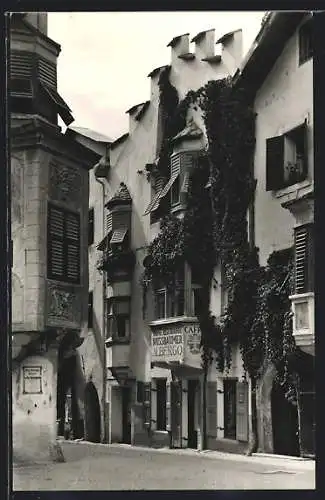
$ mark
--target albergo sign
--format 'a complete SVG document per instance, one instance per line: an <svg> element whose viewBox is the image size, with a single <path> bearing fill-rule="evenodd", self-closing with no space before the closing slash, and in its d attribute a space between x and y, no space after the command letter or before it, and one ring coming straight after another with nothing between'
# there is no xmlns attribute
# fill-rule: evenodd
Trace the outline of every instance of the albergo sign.
<svg viewBox="0 0 325 500"><path fill-rule="evenodd" d="M179 324L162 326L158 327L153 327L151 336L152 356L152 361L179 361L183 362L186 361L187 351L193 354L199 354L200 348L201 333L198 325L191 323L184 323L180 325Z"/></svg>

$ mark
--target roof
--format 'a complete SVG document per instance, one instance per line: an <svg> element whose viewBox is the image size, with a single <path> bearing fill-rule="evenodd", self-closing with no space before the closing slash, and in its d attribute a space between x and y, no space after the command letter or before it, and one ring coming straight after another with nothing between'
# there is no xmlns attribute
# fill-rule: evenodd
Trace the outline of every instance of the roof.
<svg viewBox="0 0 325 500"><path fill-rule="evenodd" d="M25 18L26 14L26 13L19 12L17 13L11 13L10 18L10 29L14 29L13 24L13 23L17 23L17 28L19 24L30 32L33 33L49 43L59 52L61 51L61 45L56 42L34 26Z"/></svg>
<svg viewBox="0 0 325 500"><path fill-rule="evenodd" d="M123 142L129 137L129 133L125 133L119 137L114 141L111 144L111 149L113 149L117 146Z"/></svg>
<svg viewBox="0 0 325 500"><path fill-rule="evenodd" d="M139 104L135 105L126 111L126 113L132 115L136 111L135 119L138 121L139 121L148 107L149 107L150 101L146 101Z"/></svg>
<svg viewBox="0 0 325 500"><path fill-rule="evenodd" d="M234 86L247 84L250 88L253 94L260 88L264 81L282 52L285 45L291 37L303 19L309 13L306 11L293 11L289 12L281 11L276 11L267 16L248 53L234 76L233 82Z"/></svg>
<svg viewBox="0 0 325 500"><path fill-rule="evenodd" d="M201 39L203 39L206 33L211 31L215 31L215 29L213 28L211 29L199 32L198 34L191 39L191 43L192 42L198 43Z"/></svg>
<svg viewBox="0 0 325 500"><path fill-rule="evenodd" d="M81 135L89 138L95 141L96 142L101 142L110 143L114 141L109 137L96 131L92 130L88 128L74 126L70 126L69 129Z"/></svg>
<svg viewBox="0 0 325 500"><path fill-rule="evenodd" d="M128 204L132 202L132 199L125 183L121 182L119 188L113 196L106 204L105 206L108 208L116 204L120 204L120 203L124 204Z"/></svg>
<svg viewBox="0 0 325 500"><path fill-rule="evenodd" d="M169 67L169 65L164 65L159 67L158 67L151 71L147 76L153 78L155 76L162 70Z"/></svg>
<svg viewBox="0 0 325 500"><path fill-rule="evenodd" d="M182 37L187 36L189 36L189 33L184 33L186 34L179 35L173 38L167 45L168 48L169 46L173 47L178 44L178 43Z"/></svg>
<svg viewBox="0 0 325 500"><path fill-rule="evenodd" d="M185 128L181 131L173 138L173 142L177 142L177 141L185 139L185 138L190 139L196 139L202 136L203 132L202 131L198 126L192 118L191 120L189 120Z"/></svg>
<svg viewBox="0 0 325 500"><path fill-rule="evenodd" d="M236 33L242 31L242 29L236 29L238 30L234 30L225 34L217 40L216 44L220 44L218 43L224 44L228 42L234 35Z"/></svg>

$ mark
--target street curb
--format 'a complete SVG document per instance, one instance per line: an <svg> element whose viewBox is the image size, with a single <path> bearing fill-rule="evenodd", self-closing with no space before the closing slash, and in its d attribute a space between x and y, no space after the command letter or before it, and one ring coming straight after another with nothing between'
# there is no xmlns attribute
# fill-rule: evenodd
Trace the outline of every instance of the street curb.
<svg viewBox="0 0 325 500"><path fill-rule="evenodd" d="M315 471L315 461L313 460L301 458L297 460L298 457L289 457L276 455L260 454L257 453L250 456L228 453L211 450L198 451L200 450L185 449L154 448L138 446L134 446L126 444L116 443L109 444L105 443L94 443L82 440L68 441L63 440L60 442L77 445L80 444L102 447L118 449L128 449L146 452L159 453L188 456L200 456L211 459L220 460L225 460L239 462L244 462L254 464L275 466L284 469L307 471Z"/></svg>

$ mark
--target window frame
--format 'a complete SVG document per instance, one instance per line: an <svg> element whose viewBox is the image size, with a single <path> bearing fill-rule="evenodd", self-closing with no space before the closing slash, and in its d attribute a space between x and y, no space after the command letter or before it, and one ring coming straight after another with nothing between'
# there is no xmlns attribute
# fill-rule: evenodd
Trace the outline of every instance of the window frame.
<svg viewBox="0 0 325 500"><path fill-rule="evenodd" d="M131 320L130 299L106 299L105 315L106 319L105 324L106 328L105 336L106 340L121 342L125 342L129 341L131 332ZM128 303L129 313L119 313L114 311L118 302ZM124 321L125 335L120 335L119 322L121 319Z"/></svg>
<svg viewBox="0 0 325 500"><path fill-rule="evenodd" d="M79 212L68 209L65 208L49 201L47 205L47 278L55 281L72 284L79 285L81 281L81 217ZM60 242L62 246L62 274L60 275L53 272L52 251L51 244L55 241ZM63 236L53 235L51 232L51 223L50 225L51 218L50 214L52 209L62 213L63 221ZM75 280L68 276L68 258L69 256L68 251L69 245L75 247L77 251L77 276ZM78 235L77 240L67 237L67 220L69 215L76 217L78 230L77 235Z"/></svg>

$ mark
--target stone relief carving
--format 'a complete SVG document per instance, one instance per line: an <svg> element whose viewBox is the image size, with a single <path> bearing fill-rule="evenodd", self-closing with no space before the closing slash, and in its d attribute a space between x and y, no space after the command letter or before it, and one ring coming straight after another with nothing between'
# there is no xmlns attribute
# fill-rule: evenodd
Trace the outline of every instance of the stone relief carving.
<svg viewBox="0 0 325 500"><path fill-rule="evenodd" d="M57 162L52 162L50 165L50 197L55 200L71 204L80 204L82 196L81 188L82 186L80 172L76 169Z"/></svg>
<svg viewBox="0 0 325 500"><path fill-rule="evenodd" d="M48 287L48 321L58 323L63 322L76 323L80 323L81 315L81 307L80 298L78 294L72 291L67 291L52 285Z"/></svg>

